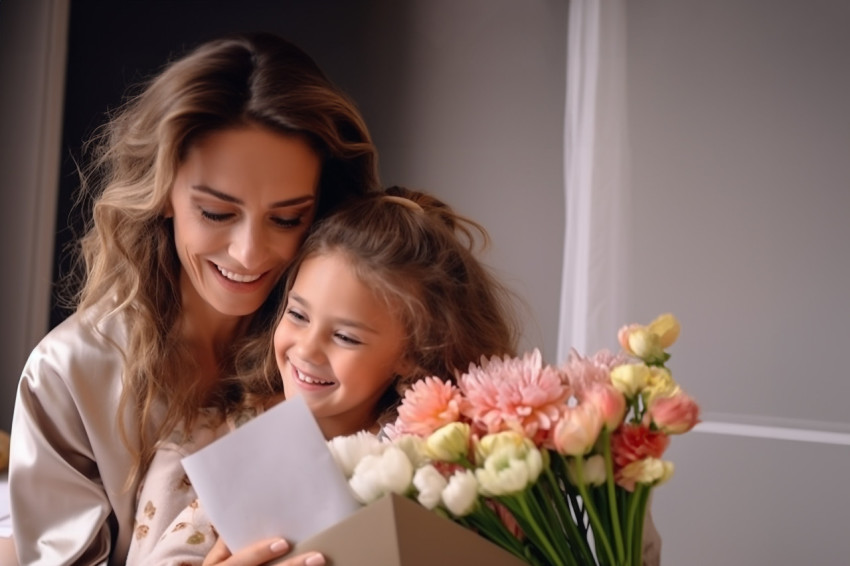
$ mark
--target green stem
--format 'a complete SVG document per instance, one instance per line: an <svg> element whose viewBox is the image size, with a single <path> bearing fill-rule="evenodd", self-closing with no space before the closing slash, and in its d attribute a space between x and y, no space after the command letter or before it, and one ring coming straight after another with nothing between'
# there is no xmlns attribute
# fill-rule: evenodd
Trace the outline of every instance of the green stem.
<svg viewBox="0 0 850 566"><path fill-rule="evenodd" d="M635 566L641 566L643 554L643 528L645 521L646 508L651 487L644 484L637 484L635 489L633 509L631 513L629 530L632 537L631 548L631 564Z"/></svg>
<svg viewBox="0 0 850 566"><path fill-rule="evenodd" d="M564 565L557 551L553 548L550 540L546 533L542 532L536 515L529 506L527 492L523 492L516 495L515 497L521 509L523 516L528 517L529 524L538 543L543 551L549 556L551 563L560 565Z"/></svg>
<svg viewBox="0 0 850 566"><path fill-rule="evenodd" d="M570 566L578 566L573 549L580 542L576 537L578 531L567 536L563 529L566 525L568 530L570 526L575 530L575 525L569 520L566 524L559 519L555 502L559 499L544 488L539 479L536 484L531 487L531 495L528 499L529 505L546 531L550 541L557 547L559 555L563 557ZM569 544L572 539L573 545Z"/></svg>
<svg viewBox="0 0 850 566"><path fill-rule="evenodd" d="M611 452L610 433L607 428L603 428L602 435L602 443L606 468L606 485L608 493L608 499L610 514L610 523L612 527L617 553L618 563L622 564L625 558L625 553L617 503L614 476L613 461Z"/></svg>
<svg viewBox="0 0 850 566"><path fill-rule="evenodd" d="M593 529L593 533L595 541L602 546L608 559L609 564L619 564L623 562L621 557L619 561L615 561L614 555L606 533L590 497L585 483L583 469L583 457L575 457L575 467L577 483L577 487L581 495L585 510L588 514ZM622 552L622 548L618 549Z"/></svg>
<svg viewBox="0 0 850 566"><path fill-rule="evenodd" d="M476 511L469 515L458 519L465 526L470 527L481 535L502 547L523 560L526 560L523 545L507 528L495 512L491 509L482 503Z"/></svg>
<svg viewBox="0 0 850 566"><path fill-rule="evenodd" d="M562 518L561 521L566 528L570 537L574 542L573 546L578 548L586 564L593 564L594 562L588 544L586 536L586 531L580 532L576 522L583 521L583 515L576 509L576 516L574 521L563 497L553 497L559 514ZM560 494L557 481L550 468L545 472L550 482L555 488L556 494Z"/></svg>

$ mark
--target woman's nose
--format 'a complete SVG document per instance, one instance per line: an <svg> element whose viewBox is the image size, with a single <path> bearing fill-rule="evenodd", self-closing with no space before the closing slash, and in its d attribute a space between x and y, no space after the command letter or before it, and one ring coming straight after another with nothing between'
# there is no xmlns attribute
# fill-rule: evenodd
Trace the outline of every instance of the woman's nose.
<svg viewBox="0 0 850 566"><path fill-rule="evenodd" d="M235 227L228 250L230 255L243 267L249 271L263 266L267 253L267 239L264 234L260 223L246 221Z"/></svg>

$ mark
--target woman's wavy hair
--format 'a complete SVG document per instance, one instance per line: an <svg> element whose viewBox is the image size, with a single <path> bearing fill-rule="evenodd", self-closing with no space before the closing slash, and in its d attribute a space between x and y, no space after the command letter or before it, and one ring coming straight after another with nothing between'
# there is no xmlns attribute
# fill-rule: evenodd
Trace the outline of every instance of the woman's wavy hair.
<svg viewBox="0 0 850 566"><path fill-rule="evenodd" d="M514 296L475 255L490 243L487 233L481 225L453 211L447 204L428 194L400 187L390 187L384 194L369 195L335 213L318 224L306 240L289 272L286 293L292 287L300 265L309 258L332 253L343 254L360 280L377 294L400 320L406 333L405 357L413 369L407 375L399 376L379 402L375 412L376 422L383 425L395 419L397 407L405 391L417 380L431 375L453 381L483 356L515 355L520 331ZM282 381L269 336L255 348L255 358L240 360L239 368L249 399L270 399L282 392ZM284 314L286 305L283 300L277 316L278 323Z"/></svg>
<svg viewBox="0 0 850 566"><path fill-rule="evenodd" d="M143 471L154 451L156 441L182 421L189 427L206 394L196 382L180 376L197 375L197 367L182 341L177 327L181 312L179 284L180 263L176 253L171 222L163 215L177 171L191 144L211 132L251 125L306 140L322 159L316 219L320 219L350 197L378 189L377 153L361 114L351 99L332 83L309 56L290 42L269 33L237 34L208 42L169 64L117 109L86 148L93 151L92 165L84 172L78 205L91 205L91 216L79 244L73 300L81 310L104 304L104 297L113 299L105 314L126 316L129 335L125 347L125 386L118 415L132 407L137 417L134 426L142 441L138 449L131 443L122 417L118 419L123 439L135 456L134 478ZM282 294L283 280L261 308L243 327L244 334L223 357L222 375L230 375L240 349L255 336L266 336ZM238 393L223 391L217 399L225 405L234 401ZM150 418L160 399L168 402L163 404L164 418Z"/></svg>

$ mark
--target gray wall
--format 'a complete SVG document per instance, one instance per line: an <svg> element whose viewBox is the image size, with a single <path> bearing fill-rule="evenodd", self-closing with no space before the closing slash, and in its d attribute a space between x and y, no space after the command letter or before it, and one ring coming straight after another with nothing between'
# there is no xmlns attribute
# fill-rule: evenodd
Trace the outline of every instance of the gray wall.
<svg viewBox="0 0 850 566"><path fill-rule="evenodd" d="M846 368L850 313L850 251L850 110L850 3L825 0L802 2L767 0L644 0L628 3L629 106L632 154L633 215L642 221L632 236L631 319L644 321L667 309L679 315L684 329L670 364L678 380L700 400L706 413L704 431L673 439L670 455L677 467L671 482L657 491L654 505L658 527L664 538L664 563L673 565L746 564L756 565L847 564L846 537L850 499L845 477L850 468L850 421L846 407L850 386Z"/></svg>
<svg viewBox="0 0 850 566"><path fill-rule="evenodd" d="M9 430L18 377L29 352L45 332L49 317L54 222L59 168L59 153L68 7L68 0L2 0L0 4L0 146L0 252L4 265L0 286L0 388L0 429Z"/></svg>

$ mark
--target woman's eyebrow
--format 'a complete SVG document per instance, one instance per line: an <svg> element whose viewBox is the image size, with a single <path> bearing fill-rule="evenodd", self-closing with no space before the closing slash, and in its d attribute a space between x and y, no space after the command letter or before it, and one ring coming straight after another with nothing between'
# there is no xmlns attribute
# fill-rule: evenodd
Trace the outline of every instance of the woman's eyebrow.
<svg viewBox="0 0 850 566"><path fill-rule="evenodd" d="M198 185L192 185L192 189L199 192L207 194L224 201L240 205L244 204L243 200L205 185L200 184ZM273 203L269 208L276 208L293 206L313 201L315 200L315 195L309 194Z"/></svg>

